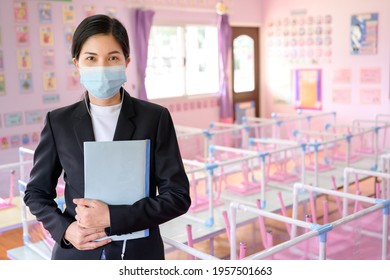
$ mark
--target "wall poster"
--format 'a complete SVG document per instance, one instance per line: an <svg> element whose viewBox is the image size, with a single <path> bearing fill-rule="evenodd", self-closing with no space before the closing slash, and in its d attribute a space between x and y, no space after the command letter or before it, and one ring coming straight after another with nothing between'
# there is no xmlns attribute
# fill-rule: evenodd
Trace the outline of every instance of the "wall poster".
<svg viewBox="0 0 390 280"><path fill-rule="evenodd" d="M370 89L361 89L360 92L360 104L369 105L380 105L381 103L381 90L378 88L372 88Z"/></svg>
<svg viewBox="0 0 390 280"><path fill-rule="evenodd" d="M351 44L351 54L377 54L378 29L378 13L367 13L365 14L353 15L351 18L351 32L350 36Z"/></svg>
<svg viewBox="0 0 390 280"><path fill-rule="evenodd" d="M295 101L295 109L309 109L322 110L322 73L321 69L297 69L294 73L294 77Z"/></svg>

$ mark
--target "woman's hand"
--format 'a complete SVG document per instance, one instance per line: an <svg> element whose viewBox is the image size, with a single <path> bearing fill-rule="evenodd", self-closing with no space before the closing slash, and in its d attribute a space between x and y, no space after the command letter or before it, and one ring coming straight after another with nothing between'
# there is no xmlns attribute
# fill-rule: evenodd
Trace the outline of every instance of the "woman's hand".
<svg viewBox="0 0 390 280"><path fill-rule="evenodd" d="M66 230L64 238L69 242L76 248L80 250L88 250L95 249L99 247L103 246L111 242L111 239L109 238L99 241L94 240L107 236L103 228L96 228L92 229L83 227L79 225L77 221L75 221Z"/></svg>
<svg viewBox="0 0 390 280"><path fill-rule="evenodd" d="M76 205L75 212L76 210L76 219L79 226L90 229L103 228L103 229L110 226L110 218L108 205L98 200L91 199L80 198L72 200Z"/></svg>

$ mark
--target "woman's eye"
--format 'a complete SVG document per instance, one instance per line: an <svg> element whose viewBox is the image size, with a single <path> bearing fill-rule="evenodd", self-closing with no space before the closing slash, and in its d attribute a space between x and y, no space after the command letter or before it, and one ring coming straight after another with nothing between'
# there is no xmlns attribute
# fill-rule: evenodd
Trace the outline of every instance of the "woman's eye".
<svg viewBox="0 0 390 280"><path fill-rule="evenodd" d="M87 57L86 60L91 61L95 60L94 59L94 57L90 56L91 57Z"/></svg>
<svg viewBox="0 0 390 280"><path fill-rule="evenodd" d="M119 59L116 57L110 57L109 59L110 61Z"/></svg>

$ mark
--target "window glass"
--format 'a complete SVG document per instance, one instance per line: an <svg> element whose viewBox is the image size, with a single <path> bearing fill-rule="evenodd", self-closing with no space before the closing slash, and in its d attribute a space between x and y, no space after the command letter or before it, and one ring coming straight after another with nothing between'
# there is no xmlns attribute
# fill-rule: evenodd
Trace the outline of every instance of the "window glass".
<svg viewBox="0 0 390 280"><path fill-rule="evenodd" d="M218 91L219 80L218 65L218 50L217 27L201 26L153 26L150 34L148 50L148 58L146 72L146 85L147 95L149 99L174 97L190 95L214 93Z"/></svg>
<svg viewBox="0 0 390 280"><path fill-rule="evenodd" d="M184 31L182 27L152 27L149 40L147 65L146 72L146 78L145 82L147 94L149 99L180 96L183 95L185 86L185 69L184 62L185 60L183 39Z"/></svg>
<svg viewBox="0 0 390 280"><path fill-rule="evenodd" d="M255 59L254 44L254 40L250 37L246 35L241 35L234 39L233 43L234 83L234 92L239 93L253 91L255 88L255 64L254 57Z"/></svg>
<svg viewBox="0 0 390 280"><path fill-rule="evenodd" d="M219 79L218 66L218 53L217 28L190 26L186 28L186 93L189 95L210 93L214 93L218 92Z"/></svg>

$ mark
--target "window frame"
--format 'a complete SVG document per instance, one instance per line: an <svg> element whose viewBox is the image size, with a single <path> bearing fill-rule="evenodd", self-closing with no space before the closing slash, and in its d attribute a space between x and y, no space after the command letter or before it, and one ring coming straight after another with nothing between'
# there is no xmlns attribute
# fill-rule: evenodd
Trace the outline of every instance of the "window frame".
<svg viewBox="0 0 390 280"><path fill-rule="evenodd" d="M219 90L220 77L219 64L218 36L218 31L216 26L212 24L208 23L157 23L153 24L152 28L157 27L177 27L182 28L182 45L184 49L183 54L184 54L183 61L184 59L183 65L184 69L183 76L184 79L183 84L183 94L181 95L161 97L148 97L149 100L158 101L158 100L167 101L172 101L186 99L199 99L207 97L213 97L218 96ZM215 28L216 34L216 48L215 53L217 54L216 63L216 73L217 79L215 82L216 86L216 90L213 92L207 92L201 93L189 94L186 87L188 82L187 77L188 74L187 69L187 59L186 34L186 28L191 27L191 26L200 27L210 27ZM150 56L149 49L149 43L148 46L148 61ZM145 87L147 88L146 82L147 76L145 79Z"/></svg>

